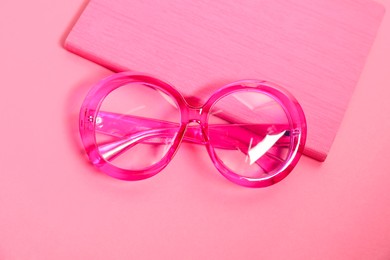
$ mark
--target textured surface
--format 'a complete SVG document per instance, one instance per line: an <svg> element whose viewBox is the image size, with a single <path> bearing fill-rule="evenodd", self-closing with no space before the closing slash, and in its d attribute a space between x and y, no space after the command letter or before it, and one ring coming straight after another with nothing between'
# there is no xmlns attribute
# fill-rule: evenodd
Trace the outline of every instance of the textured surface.
<svg viewBox="0 0 390 260"><path fill-rule="evenodd" d="M390 15L386 14L373 47L326 161L322 164L304 156L294 170L285 180L267 189L245 189L232 184L216 172L204 148L187 144L182 147L167 169L151 179L140 182L126 182L115 180L94 170L81 151L77 117L81 103L92 83L113 72L65 50L62 43L86 1L76 0L59 1L45 0L23 1L23 9L20 1L2 0L0 4L0 120L0 260L139 259L214 259L235 260L239 259L338 260L390 260L390 175L389 165L390 151L390 101ZM389 11L390 1L382 1Z"/></svg>
<svg viewBox="0 0 390 260"><path fill-rule="evenodd" d="M385 10L382 6L370 0L245 0L240 2L223 0L213 1L172 0L162 1L92 0L87 7L66 41L66 47L70 50L114 70L129 69L153 74L172 83L185 94L208 97L211 91L231 81L250 78L266 79L284 86L290 90L301 103L307 117L309 132L305 154L321 161L326 158L336 134L349 100L356 85Z"/></svg>

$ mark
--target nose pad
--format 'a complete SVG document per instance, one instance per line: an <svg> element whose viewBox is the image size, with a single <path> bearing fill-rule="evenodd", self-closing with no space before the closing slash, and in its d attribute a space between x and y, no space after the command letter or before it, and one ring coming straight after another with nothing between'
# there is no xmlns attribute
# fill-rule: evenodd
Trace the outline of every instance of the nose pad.
<svg viewBox="0 0 390 260"><path fill-rule="evenodd" d="M205 144L206 142L205 135L203 131L202 125L198 122L197 121L193 121L188 124L186 130L184 137L184 141L199 144Z"/></svg>

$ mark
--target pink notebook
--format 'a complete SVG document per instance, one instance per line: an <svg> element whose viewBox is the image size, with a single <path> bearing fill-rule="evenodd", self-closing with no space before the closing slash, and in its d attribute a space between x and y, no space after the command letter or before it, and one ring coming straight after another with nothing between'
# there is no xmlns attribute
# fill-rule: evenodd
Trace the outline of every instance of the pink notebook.
<svg viewBox="0 0 390 260"><path fill-rule="evenodd" d="M384 13L384 7L370 0L216 0L211 1L173 0L156 1L132 0L91 0L72 30L66 39L65 46L68 50L116 71L134 70L151 74L171 83L186 95L197 95L205 98L224 84L241 79L264 79L282 85L292 92L300 102L306 114L308 125L308 137L305 154L321 162L326 158L377 32Z"/></svg>

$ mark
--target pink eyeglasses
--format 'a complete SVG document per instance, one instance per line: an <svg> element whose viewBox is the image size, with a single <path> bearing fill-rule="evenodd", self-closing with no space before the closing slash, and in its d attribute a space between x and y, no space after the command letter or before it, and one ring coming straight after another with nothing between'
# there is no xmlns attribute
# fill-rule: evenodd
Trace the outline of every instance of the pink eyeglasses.
<svg viewBox="0 0 390 260"><path fill-rule="evenodd" d="M197 144L205 145L213 163L222 175L233 182L246 187L265 187L278 182L287 176L296 165L303 150L306 138L306 122L303 111L294 97L286 91L268 82L256 80L248 80L238 81L225 86L213 94L203 106L199 107L190 106L179 92L169 84L148 75L131 72L125 72L111 75L94 86L85 99L80 112L80 131L83 144L91 162L102 171L113 177L125 180L139 180L151 177L159 172L170 162L182 141Z"/></svg>

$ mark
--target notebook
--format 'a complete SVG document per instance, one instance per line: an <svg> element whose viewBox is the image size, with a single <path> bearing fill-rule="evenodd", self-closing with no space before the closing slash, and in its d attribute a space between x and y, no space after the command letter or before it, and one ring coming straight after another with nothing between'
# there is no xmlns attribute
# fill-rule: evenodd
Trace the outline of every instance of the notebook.
<svg viewBox="0 0 390 260"><path fill-rule="evenodd" d="M160 0L91 0L68 35L64 47L70 51L115 71L132 70L151 74L172 84L185 95L205 98L218 88L230 82L242 79L260 79L270 81L285 87L299 100L306 114L308 126L308 136L304 154L320 161L324 161L330 149L354 89L356 85L384 14L384 8L376 2L369 0L217 0L210 1L202 0Z"/></svg>

